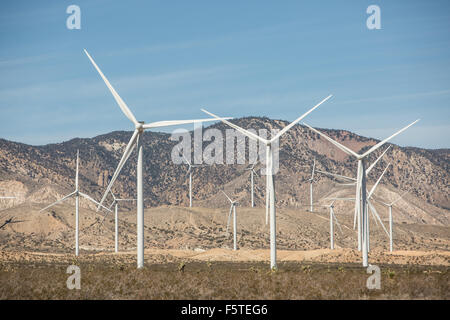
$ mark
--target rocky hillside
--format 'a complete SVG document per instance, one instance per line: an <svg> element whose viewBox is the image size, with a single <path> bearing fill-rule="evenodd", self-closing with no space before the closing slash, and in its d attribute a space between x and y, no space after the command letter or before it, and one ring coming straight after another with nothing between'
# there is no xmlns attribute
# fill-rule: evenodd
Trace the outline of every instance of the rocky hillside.
<svg viewBox="0 0 450 320"><path fill-rule="evenodd" d="M63 143L40 146L32 146L0 139L0 195L15 195L17 200L0 200L0 209L28 202L44 204L72 191L74 187L76 149L80 149L80 190L100 199L119 161L125 146L133 132L117 131L89 139L73 139ZM405 201L412 208L403 214L406 222L448 225L450 221L449 210L450 206L448 181L449 173L449 149L431 150L415 148L405 148L393 145L391 149L370 174L369 181L374 182L389 161L393 165L388 171L377 194L379 200L391 201L404 191L409 191ZM309 203L309 183L312 162L315 157L318 169L351 176L356 176L356 162L306 127L297 125L280 139L279 161L280 169L276 177L277 193L277 206L296 208ZM145 182L144 189L147 207L166 205L188 205L188 188L187 165L174 165L171 160L171 153L177 142L171 141L168 133L145 132L144 136ZM215 164L195 169L193 186L194 205L209 207L226 206L226 200L219 189L224 189L238 199L243 206L250 206L249 175L245 164ZM113 189L120 197L135 197L136 152L134 151ZM324 198L331 195L353 195L352 189L340 186L332 179L317 173L314 191L314 199L325 203ZM375 144L378 140L362 137L347 131L321 129L326 133L358 153ZM280 129L287 125L287 121L251 117L232 120L240 127L256 129ZM255 183L256 204L261 207L264 203L265 180L257 177ZM218 123L207 128L216 128L225 135L226 125ZM372 154L370 162L374 161L385 147ZM203 149L212 143L204 140ZM91 206L86 202L82 202L82 206Z"/></svg>

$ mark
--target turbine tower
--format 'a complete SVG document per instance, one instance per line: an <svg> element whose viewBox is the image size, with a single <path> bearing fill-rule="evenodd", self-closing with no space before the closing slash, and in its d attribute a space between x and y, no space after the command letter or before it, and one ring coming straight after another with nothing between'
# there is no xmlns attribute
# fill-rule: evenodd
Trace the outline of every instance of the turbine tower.
<svg viewBox="0 0 450 320"><path fill-rule="evenodd" d="M110 191L111 194L113 198L113 201L109 207L110 209L113 205L115 208L114 212L115 214L115 253L118 253L118 210L119 202L134 201L136 201L136 199L124 199L116 198L112 191ZM105 214L105 216L104 219L106 216Z"/></svg>
<svg viewBox="0 0 450 320"><path fill-rule="evenodd" d="M270 265L271 269L277 269L276 258L276 229L275 194L275 189L273 177L273 151L272 144L280 138L286 132L310 113L331 97L330 95L294 121L281 130L273 139L267 140L226 120L203 109L202 111L227 124L251 139L258 141L266 146L266 225L269 217L268 214L268 206L270 209Z"/></svg>
<svg viewBox="0 0 450 320"><path fill-rule="evenodd" d="M251 206L253 209L254 205L254 175L258 176L259 177L254 168L258 162L255 163L249 167L244 170L250 171L251 185Z"/></svg>
<svg viewBox="0 0 450 320"><path fill-rule="evenodd" d="M332 200L334 200L328 205L322 205L318 203L316 203L316 205L322 207L329 208L329 212L330 234L330 247L333 251L334 249L334 224L336 223L342 235L343 232L340 224L334 213L334 202L337 200L341 200L337 198L333 198Z"/></svg>
<svg viewBox="0 0 450 320"><path fill-rule="evenodd" d="M53 203L42 209L38 212L41 212L72 197L75 197L75 255L78 256L79 254L79 197L81 196L94 203L98 206L110 212L112 211L105 207L86 194L82 193L79 189L79 150L77 150L76 170L75 181L75 191L67 195Z"/></svg>
<svg viewBox="0 0 450 320"><path fill-rule="evenodd" d="M368 267L368 242L367 233L368 223L366 189L366 162L369 155L383 145L388 141L402 132L419 121L418 119L395 133L389 137L376 144L363 154L359 154L355 152L319 131L306 124L305 125L318 134L349 155L353 156L358 160L356 189L356 209L358 213L358 220L360 218L362 251L362 263L363 267Z"/></svg>
<svg viewBox="0 0 450 320"><path fill-rule="evenodd" d="M193 164L185 157L183 153L181 153L185 161L188 166L189 182L189 207L192 207L192 168L202 167L200 166L202 165L197 165ZM178 149L180 152L179 148Z"/></svg>
<svg viewBox="0 0 450 320"><path fill-rule="evenodd" d="M144 216L143 193L143 132L148 129L165 127L185 124L189 124L210 121L215 121L216 119L177 120L167 121L160 121L146 124L142 121L137 121L135 117L126 104L119 95L102 72L95 62L86 50L83 50L107 86L122 111L125 115L133 124L135 128L134 132L126 147L121 159L105 192L100 202L102 204L110 191L121 170L130 156L135 146L137 147L138 156L137 157L137 215L137 267L141 269L144 265Z"/></svg>
<svg viewBox="0 0 450 320"><path fill-rule="evenodd" d="M398 198L394 201L390 203L386 203L381 201L376 201L388 207L389 211L389 236L390 252L393 252L393 223L392 210L392 206L398 201L405 195L409 192L405 192Z"/></svg>
<svg viewBox="0 0 450 320"><path fill-rule="evenodd" d="M230 209L227 222L227 229L226 233L228 237L229 231L228 233L230 221L232 213L233 213L233 250L236 251L237 249L237 223L236 206L238 203L238 201L233 200L223 191L222 191L227 198L230 202Z"/></svg>

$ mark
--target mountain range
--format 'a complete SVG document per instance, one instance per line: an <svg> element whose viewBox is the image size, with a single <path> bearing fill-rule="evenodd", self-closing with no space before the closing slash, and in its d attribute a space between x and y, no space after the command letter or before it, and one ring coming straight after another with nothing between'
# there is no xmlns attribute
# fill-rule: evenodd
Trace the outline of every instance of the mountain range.
<svg viewBox="0 0 450 320"><path fill-rule="evenodd" d="M0 209L27 203L38 204L47 204L74 190L76 151L80 150L80 190L91 195L96 199L100 199L133 132L116 131L91 138L76 138L62 143L34 146L0 139L0 195L17 196L16 200L0 200ZM397 203L397 221L448 226L450 219L449 184L449 149L432 150L386 144L369 157L370 164L390 145L390 149L369 174L369 186L375 182L388 163L392 165L385 174L375 194L376 199L390 203L407 190L406 197ZM279 170L276 176L277 207L305 210L309 204L309 180L311 176L312 164L315 159L317 169L352 177L356 177L356 161L304 126L296 125L279 140ZM169 133L147 132L143 135L144 153L144 195L146 207L171 206L188 206L189 202L187 164L173 164L171 154L178 142L172 141ZM250 206L248 161L248 139L246 143L246 164L216 164L193 168L193 202L196 207L225 207L228 201L220 190L239 200L241 206ZM316 172L314 179L314 201L318 203L317 208L330 202L326 197L343 196L354 196L354 187L340 185L336 179ZM115 194L123 198L136 197L136 152L134 151L113 187ZM318 129L356 152L361 152L376 144L378 140L357 135L346 130ZM255 117L246 117L231 121L244 128L278 130L286 126L287 121ZM255 178L255 202L258 207L265 206L265 178L258 170L259 176ZM220 130L224 136L228 126L220 122L203 129L213 128ZM341 202L341 210L352 215L352 204ZM124 208L132 209L133 203L123 203ZM81 206L93 208L90 203L82 201ZM203 151L212 142L203 141ZM261 163L256 168L264 168ZM378 202L377 208L383 208Z"/></svg>

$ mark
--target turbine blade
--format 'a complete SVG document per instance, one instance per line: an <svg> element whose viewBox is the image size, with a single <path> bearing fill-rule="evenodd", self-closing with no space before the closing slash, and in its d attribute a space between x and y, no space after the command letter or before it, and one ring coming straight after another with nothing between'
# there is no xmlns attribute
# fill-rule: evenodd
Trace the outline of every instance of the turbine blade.
<svg viewBox="0 0 450 320"><path fill-rule="evenodd" d="M334 213L334 211L332 211L332 216L333 214L334 220L335 220L337 225L339 229L341 234L343 234L343 232L340 224L337 218Z"/></svg>
<svg viewBox="0 0 450 320"><path fill-rule="evenodd" d="M366 171L366 176L368 176L368 175L372 169L376 164L384 155L390 148L392 146L388 146L384 152L373 162L375 163L372 163Z"/></svg>
<svg viewBox="0 0 450 320"><path fill-rule="evenodd" d="M223 119L232 119L231 117L228 117L219 119L213 118L204 119L184 120L177 120L161 121L145 124L143 126L144 129L148 129L160 127L175 126L177 125L188 124L203 122L217 121Z"/></svg>
<svg viewBox="0 0 450 320"><path fill-rule="evenodd" d="M407 191L405 192L398 198L389 205L391 206L398 201L405 195L408 193Z"/></svg>
<svg viewBox="0 0 450 320"><path fill-rule="evenodd" d="M271 139L271 142L275 141L291 128L300 121L304 118L310 113L318 107L323 103L332 97L332 95L330 95L324 99L308 111L298 118L281 130L275 137Z"/></svg>
<svg viewBox="0 0 450 320"><path fill-rule="evenodd" d="M100 202L100 204L104 204L103 203L111 189L120 172L122 168L125 164L132 152L134 148L136 140L138 135L138 132L139 131L135 130L127 146L126 147L123 155L106 190ZM100 208L100 206L97 206L97 212Z"/></svg>
<svg viewBox="0 0 450 320"><path fill-rule="evenodd" d="M354 178L349 177L342 175L330 173L325 171L317 170L316 171L318 172L329 175L340 178L347 179L347 180L356 181L356 179Z"/></svg>
<svg viewBox="0 0 450 320"><path fill-rule="evenodd" d="M370 191L368 195L367 199L370 199L372 195L379 183L383 177L385 173L391 164L389 163L386 167L383 172L378 179Z"/></svg>
<svg viewBox="0 0 450 320"><path fill-rule="evenodd" d="M53 203L40 210L39 212L45 211L47 209L55 205L64 201L72 196L77 192L75 191L67 195Z"/></svg>
<svg viewBox="0 0 450 320"><path fill-rule="evenodd" d="M113 212L110 209L104 206L98 202L88 195L81 192L79 192L80 195L85 198L96 204L106 210L110 212Z"/></svg>
<svg viewBox="0 0 450 320"><path fill-rule="evenodd" d="M262 138L257 135L238 126L230 122L211 113L204 109L202 109L200 110L212 116L218 120L219 120L240 132L248 137L258 141L258 140L267 145L270 141Z"/></svg>
<svg viewBox="0 0 450 320"><path fill-rule="evenodd" d="M314 158L312 173L311 180L315 179L314 178L315 168L315 160Z"/></svg>
<svg viewBox="0 0 450 320"><path fill-rule="evenodd" d="M233 208L233 204L231 204L229 213L227 222L227 226L226 233L228 237L229 231L229 226L231 218Z"/></svg>
<svg viewBox="0 0 450 320"><path fill-rule="evenodd" d="M365 157L380 147L388 141L399 134L407 129L411 126L418 122L421 119L417 119L417 120L408 125L395 133L389 137L380 142L374 146L362 155L361 158Z"/></svg>
<svg viewBox="0 0 450 320"><path fill-rule="evenodd" d="M367 201L369 206L371 210L375 215L380 223L383 229L389 238L389 234L380 217L377 212L375 208L371 203L370 201Z"/></svg>
<svg viewBox="0 0 450 320"><path fill-rule="evenodd" d="M105 76L92 58L89 54L85 48L84 50L85 54L86 54L93 65L100 75L116 101L124 114L137 126L138 122L128 107L113 87Z"/></svg>
<svg viewBox="0 0 450 320"><path fill-rule="evenodd" d="M233 202L229 196L222 190L221 189L222 192L227 198L232 204Z"/></svg>
<svg viewBox="0 0 450 320"><path fill-rule="evenodd" d="M341 144L333 139L329 137L323 133L315 129L308 125L309 124L304 123L305 127L306 126L315 132L322 136L327 140L346 153L350 155L352 155L358 158L361 156L347 147Z"/></svg>

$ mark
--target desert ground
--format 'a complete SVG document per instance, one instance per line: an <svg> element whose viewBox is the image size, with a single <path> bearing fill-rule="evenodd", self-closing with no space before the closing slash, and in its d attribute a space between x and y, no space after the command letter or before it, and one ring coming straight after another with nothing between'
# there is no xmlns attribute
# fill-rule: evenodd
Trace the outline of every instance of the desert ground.
<svg viewBox="0 0 450 320"><path fill-rule="evenodd" d="M0 222L9 221L0 230L0 299L449 299L450 227L419 224L394 224L394 252L389 252L388 238L381 226L371 219L371 246L369 262L381 268L381 290L368 290L365 283L370 275L361 265L361 255L358 251L352 215L337 215L341 228L335 227L335 250L329 249L329 223L327 210L312 212L293 209L279 209L277 213L277 250L278 271L271 271L269 267L269 235L263 208L238 208L238 251L232 251L232 228L226 233L228 208L189 208L169 206L145 209L145 268L136 270L136 239L135 210L119 212L119 253L114 253L114 221L111 212L104 218L105 213L84 208L80 209L80 257L74 256L74 208L69 204L58 205L47 211L39 212L40 206L32 203L0 211ZM69 290L66 286L67 277L66 268L71 264L79 265L82 275L81 290Z"/></svg>

